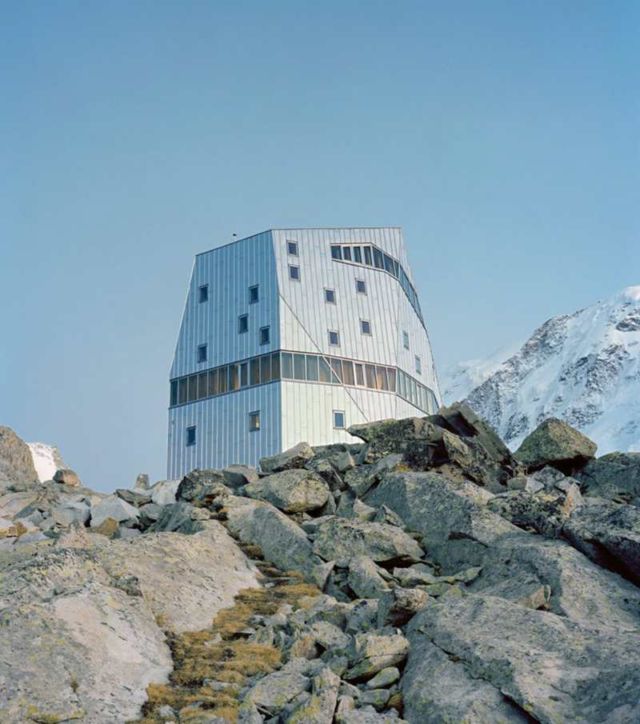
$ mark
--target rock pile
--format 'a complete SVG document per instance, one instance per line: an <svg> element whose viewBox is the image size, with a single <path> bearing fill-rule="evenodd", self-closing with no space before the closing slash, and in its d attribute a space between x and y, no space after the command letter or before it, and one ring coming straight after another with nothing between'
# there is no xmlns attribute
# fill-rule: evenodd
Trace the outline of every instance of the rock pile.
<svg viewBox="0 0 640 724"><path fill-rule="evenodd" d="M11 631L0 634L23 643L34 621L51 620L51 605L65 624L78 630L77 618L110 585L131 605L129 616L143 617L147 606L160 640L145 622L142 660L159 662L152 676L133 675L133 695L125 708L116 676L101 685L110 708L100 708L80 667L67 665L77 679L73 703L85 721L131 718L147 692L144 722L312 722L323 723L542 721L628 722L640 720L640 455L618 453L595 459L595 445L560 420L545 421L513 455L491 429L468 408L458 403L427 418L380 421L349 429L362 443L312 448L305 443L262 461L260 471L236 465L224 470L194 470L180 481L163 481L151 487L142 478L135 488L104 497L82 487L67 470L45 485L9 484L0 500L5 533L0 549L11 574L0 580L0 610L15 611ZM74 567L73 586L40 597L30 616L19 614L9 592L20 587L20 607L26 607L44 570ZM5 672L0 664L0 700L9 701L3 719L17 722L28 686L25 665ZM217 577L224 577L224 589L216 590ZM84 655L70 648L77 663Z"/></svg>

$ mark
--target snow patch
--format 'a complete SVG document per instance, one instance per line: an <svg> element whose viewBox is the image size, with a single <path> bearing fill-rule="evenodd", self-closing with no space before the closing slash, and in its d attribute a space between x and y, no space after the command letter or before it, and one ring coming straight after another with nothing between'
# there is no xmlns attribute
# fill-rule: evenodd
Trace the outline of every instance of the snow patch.
<svg viewBox="0 0 640 724"><path fill-rule="evenodd" d="M31 453L34 465L40 482L52 480L54 475L57 470L66 467L62 459L59 451L57 447L43 443L37 442L32 443L28 443Z"/></svg>

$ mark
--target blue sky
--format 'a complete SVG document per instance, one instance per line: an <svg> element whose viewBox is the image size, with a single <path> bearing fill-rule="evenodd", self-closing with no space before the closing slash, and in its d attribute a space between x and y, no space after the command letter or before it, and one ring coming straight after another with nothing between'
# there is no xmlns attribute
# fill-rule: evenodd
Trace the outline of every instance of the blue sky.
<svg viewBox="0 0 640 724"><path fill-rule="evenodd" d="M100 490L130 485L138 471L164 476L167 376L193 255L238 236L277 226L402 225L439 367L486 354L527 334L547 317L576 309L640 281L639 162L640 3L632 2L547 1L533 2L279 2L14 2L3 3L0 30L0 289L3 331L0 352L0 424L8 424L27 439L54 442L87 482Z"/></svg>

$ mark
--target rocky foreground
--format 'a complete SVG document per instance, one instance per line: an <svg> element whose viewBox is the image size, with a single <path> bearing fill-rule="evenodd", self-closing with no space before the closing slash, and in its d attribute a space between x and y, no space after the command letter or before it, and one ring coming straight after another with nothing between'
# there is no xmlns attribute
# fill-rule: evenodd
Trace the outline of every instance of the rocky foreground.
<svg viewBox="0 0 640 724"><path fill-rule="evenodd" d="M640 454L612 454L595 459L595 444L559 420L548 420L527 437L514 455L468 407L455 404L430 417L372 423L350 429L363 443L312 448L305 443L261 463L261 472L240 466L192 472L180 481L162 481L150 487L143 476L132 489L105 496L83 487L73 470L57 470L53 481L39 482L27 447L9 428L0 428L0 722L19 722L281 722L357 724L383 722L640 722Z"/></svg>

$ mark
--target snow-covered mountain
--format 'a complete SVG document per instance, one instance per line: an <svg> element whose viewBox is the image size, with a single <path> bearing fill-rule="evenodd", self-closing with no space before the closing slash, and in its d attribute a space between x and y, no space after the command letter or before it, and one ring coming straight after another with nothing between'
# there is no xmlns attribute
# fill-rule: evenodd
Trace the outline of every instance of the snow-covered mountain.
<svg viewBox="0 0 640 724"><path fill-rule="evenodd" d="M559 417L582 431L599 444L598 455L615 450L640 452L640 286L632 286L611 298L571 314L552 318L539 327L519 349L500 352L488 359L460 364L451 373L443 386L445 402L465 399L475 411L490 421L500 435L513 447L517 447L524 437L542 420L551 416Z"/></svg>
<svg viewBox="0 0 640 724"><path fill-rule="evenodd" d="M66 467L64 462L57 447L39 442L27 443L33 459L34 466L38 475L40 482L44 482L52 479L56 471Z"/></svg>

